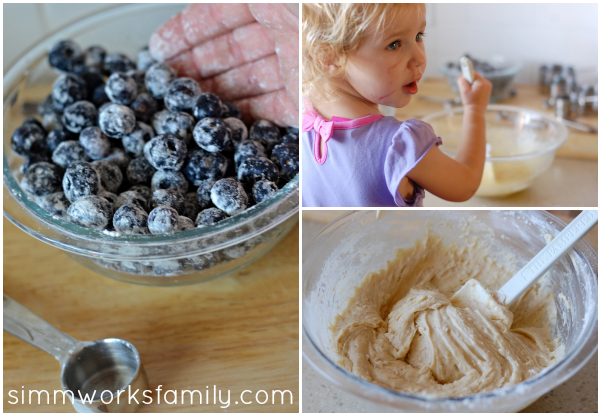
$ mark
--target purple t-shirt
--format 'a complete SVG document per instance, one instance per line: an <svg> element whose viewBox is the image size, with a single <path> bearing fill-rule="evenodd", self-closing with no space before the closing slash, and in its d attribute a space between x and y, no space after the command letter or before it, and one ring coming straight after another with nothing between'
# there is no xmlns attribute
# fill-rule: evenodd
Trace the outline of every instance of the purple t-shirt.
<svg viewBox="0 0 601 416"><path fill-rule="evenodd" d="M311 108L303 116L302 155L302 202L304 207L392 207L399 206L408 207L423 206L424 189L415 183L415 197L411 200L405 200L397 190L401 181L433 146L442 144L442 140L434 132L432 127L427 123L417 120L400 121L393 117L386 117L379 115L372 115L353 120L334 117L332 121L328 121ZM320 137L326 141L326 151L322 155L319 145Z"/></svg>

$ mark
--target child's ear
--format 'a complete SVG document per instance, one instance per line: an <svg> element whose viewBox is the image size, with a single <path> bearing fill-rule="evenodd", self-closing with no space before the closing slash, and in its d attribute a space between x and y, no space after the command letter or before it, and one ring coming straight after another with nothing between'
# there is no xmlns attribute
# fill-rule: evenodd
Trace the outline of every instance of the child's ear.
<svg viewBox="0 0 601 416"><path fill-rule="evenodd" d="M330 45L319 45L314 52L313 58L319 67L325 72L333 76L337 75L340 71L341 67L339 64L336 54Z"/></svg>

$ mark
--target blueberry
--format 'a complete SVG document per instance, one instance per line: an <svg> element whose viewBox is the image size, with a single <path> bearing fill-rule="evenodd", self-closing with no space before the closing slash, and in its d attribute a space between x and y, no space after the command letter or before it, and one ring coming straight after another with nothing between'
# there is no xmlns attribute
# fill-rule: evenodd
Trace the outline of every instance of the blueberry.
<svg viewBox="0 0 601 416"><path fill-rule="evenodd" d="M298 147L299 143L299 138L298 134L290 133L288 133L282 137L282 144L296 144Z"/></svg>
<svg viewBox="0 0 601 416"><path fill-rule="evenodd" d="M223 178L225 174L227 166L227 161L225 157L218 153L211 153L202 149L198 149L191 152L182 170L182 171L191 182L196 186L202 181L208 179L212 179L217 180Z"/></svg>
<svg viewBox="0 0 601 416"><path fill-rule="evenodd" d="M123 234L131 235L140 234L150 234L150 231L148 227L148 214L140 207L134 204L126 204L119 207L116 211L113 217L113 225L115 230Z"/></svg>
<svg viewBox="0 0 601 416"><path fill-rule="evenodd" d="M83 197L93 195L97 195L100 189L100 177L92 164L85 162L75 162L65 172L62 183L63 185L63 190L68 199L73 202Z"/></svg>
<svg viewBox="0 0 601 416"><path fill-rule="evenodd" d="M53 45L49 51L48 58L50 66L60 72L72 72L78 66L84 64L84 56L79 46L70 40L63 40Z"/></svg>
<svg viewBox="0 0 601 416"><path fill-rule="evenodd" d="M27 117L23 122L21 125L23 126L28 125L35 125L41 129L44 133L45 135L46 131L43 125L37 118L33 117Z"/></svg>
<svg viewBox="0 0 601 416"><path fill-rule="evenodd" d="M271 159L280 170L280 174L283 180L287 182L289 181L297 175L299 171L299 146L291 143L286 143L275 146L272 152Z"/></svg>
<svg viewBox="0 0 601 416"><path fill-rule="evenodd" d="M54 81L52 89L52 102L55 110L61 112L70 105L78 101L86 100L87 96L87 87L85 81L79 76L72 74L63 74Z"/></svg>
<svg viewBox="0 0 601 416"><path fill-rule="evenodd" d="M192 134L195 124L194 118L189 114L182 112L177 113L169 113L162 119L161 128L161 134L169 133L178 135L188 146L192 139Z"/></svg>
<svg viewBox="0 0 601 416"><path fill-rule="evenodd" d="M37 163L42 162L51 162L50 156L46 153L41 153L39 154L33 154L25 157L25 159L23 163L20 167L19 169L20 173L24 175L31 166Z"/></svg>
<svg viewBox="0 0 601 416"><path fill-rule="evenodd" d="M179 215L175 209L165 206L158 206L150 212L148 220L148 228L152 234L174 233L179 231Z"/></svg>
<svg viewBox="0 0 601 416"><path fill-rule="evenodd" d="M142 209L146 211L148 208L148 199L138 192L130 190L119 194L117 201L114 208L118 208L124 205L135 205Z"/></svg>
<svg viewBox="0 0 601 416"><path fill-rule="evenodd" d="M88 98L92 97L97 87L104 84L104 79L100 70L94 67L90 66L82 65L75 69L74 73L79 76L83 79L86 85L86 89Z"/></svg>
<svg viewBox="0 0 601 416"><path fill-rule="evenodd" d="M149 209L152 210L159 206L166 206L171 208L175 210L179 215L183 215L185 211L185 200L184 196L180 193L172 190L164 189L158 189L153 192L152 197L149 202Z"/></svg>
<svg viewBox="0 0 601 416"><path fill-rule="evenodd" d="M185 161L187 154L187 149L186 144L175 135L167 133L155 137L144 146L144 154L146 158L152 166L159 170L166 170L179 171L182 167Z"/></svg>
<svg viewBox="0 0 601 416"><path fill-rule="evenodd" d="M130 77L135 81L137 89L138 94L142 93L143 92L147 92L147 90L145 86L145 72L147 71L139 70L131 70L124 73L129 77Z"/></svg>
<svg viewBox="0 0 601 416"><path fill-rule="evenodd" d="M102 84L95 88L95 89L92 94L92 101L97 108L101 107L105 104L110 102L110 100L106 94L105 89L105 85L103 82Z"/></svg>
<svg viewBox="0 0 601 416"><path fill-rule="evenodd" d="M122 137L122 141L123 147L128 154L135 157L143 156L144 152L144 148L145 144L149 141L155 136L152 128L148 125L142 122L136 122L136 126L132 132Z"/></svg>
<svg viewBox="0 0 601 416"><path fill-rule="evenodd" d="M59 166L66 169L74 163L81 162L86 162L90 160L85 150L78 141L69 140L60 143L56 148L52 154L52 161Z"/></svg>
<svg viewBox="0 0 601 416"><path fill-rule="evenodd" d="M262 157L252 157L247 159L239 166L238 173L238 179L242 185L244 185L246 189L252 189L252 187L258 180L268 180L272 182L277 182L279 176L279 172L277 166L273 162L266 158Z"/></svg>
<svg viewBox="0 0 601 416"><path fill-rule="evenodd" d="M248 196L241 184L233 178L224 178L226 179L221 179L214 184L211 190L211 199L215 206L231 216L239 213L245 210L248 204Z"/></svg>
<svg viewBox="0 0 601 416"><path fill-rule="evenodd" d="M137 69L143 71L145 71L151 67L156 61L152 57L149 51L148 46L147 46L138 52L137 57Z"/></svg>
<svg viewBox="0 0 601 416"><path fill-rule="evenodd" d="M267 151L270 151L273 147L281 142L281 137L279 129L275 125L270 122L266 120L257 120L251 127L249 131L249 140L255 140L261 142Z"/></svg>
<svg viewBox="0 0 601 416"><path fill-rule="evenodd" d="M39 162L30 166L27 170L21 181L21 188L26 192L37 197L42 196L61 191L62 187L61 185L63 173L59 167L51 163L45 162Z"/></svg>
<svg viewBox="0 0 601 416"><path fill-rule="evenodd" d="M45 115L50 114L56 113L56 111L53 104L52 93L52 92L39 104L38 108L38 112L42 117L42 119Z"/></svg>
<svg viewBox="0 0 601 416"><path fill-rule="evenodd" d="M144 185L149 184L156 170L148 161L145 157L141 156L132 160L129 164L126 171L126 176L129 182L134 185Z"/></svg>
<svg viewBox="0 0 601 416"><path fill-rule="evenodd" d="M91 159L96 160L101 159L108 156L111 149L111 145L109 140L99 127L91 126L82 130L79 137L79 141L81 145L85 150L86 153Z"/></svg>
<svg viewBox="0 0 601 416"><path fill-rule="evenodd" d="M151 189L153 192L158 189L167 189L175 191L183 195L188 191L189 184L185 177L181 172L175 171L162 171L158 170L160 171L156 171L152 178L151 183Z"/></svg>
<svg viewBox="0 0 601 416"><path fill-rule="evenodd" d="M237 106L230 102L225 102L222 106L222 111L221 118L225 119L226 118L234 118L241 119L242 116L240 111Z"/></svg>
<svg viewBox="0 0 601 416"><path fill-rule="evenodd" d="M106 50L99 46L90 46L85 50L84 55L84 65L94 67L100 70L104 68L104 60L106 56Z"/></svg>
<svg viewBox="0 0 601 416"><path fill-rule="evenodd" d="M210 93L202 93L198 98L195 103L193 107L193 113L194 117L199 120L207 117L220 118L222 114L222 103L220 99L217 95Z"/></svg>
<svg viewBox="0 0 601 416"><path fill-rule="evenodd" d="M297 137L299 134L299 127L290 126L286 128L288 134L295 134Z"/></svg>
<svg viewBox="0 0 601 416"><path fill-rule="evenodd" d="M51 153L54 151L59 144L65 141L72 140L77 140L77 135L76 135L63 127L60 127L49 132L46 138L46 150Z"/></svg>
<svg viewBox="0 0 601 416"><path fill-rule="evenodd" d="M213 207L214 208L209 208L205 209L199 213L197 217L195 222L196 226L200 228L213 225L218 222L224 220L228 218L227 214L221 210Z"/></svg>
<svg viewBox="0 0 601 416"><path fill-rule="evenodd" d="M128 105L134 101L138 93L138 88L134 79L121 72L113 72L105 84L105 91L109 99L114 103L124 105Z"/></svg>
<svg viewBox="0 0 601 416"><path fill-rule="evenodd" d="M266 200L273 198L276 194L278 190L277 185L273 182L266 180L257 181L253 187L252 192L254 199L256 203L260 203Z"/></svg>
<svg viewBox="0 0 601 416"><path fill-rule="evenodd" d="M98 119L98 123L103 132L109 137L117 138L121 138L125 135L130 133L134 130L136 121L134 112L126 106L112 103L105 106L100 109Z"/></svg>
<svg viewBox="0 0 601 416"><path fill-rule="evenodd" d="M231 132L227 124L223 121L219 119L207 117L198 122L194 129L193 133L194 139L197 145L207 151L212 152L219 152L225 149L231 142Z"/></svg>
<svg viewBox="0 0 601 416"><path fill-rule="evenodd" d="M65 108L62 118L62 122L65 128L74 133L79 133L86 128L92 126L96 125L97 115L97 110L93 103L86 101L78 101Z"/></svg>
<svg viewBox="0 0 601 416"><path fill-rule="evenodd" d="M135 64L126 56L122 54L117 53L113 53L105 57L103 64L105 70L110 74L117 72L122 72L124 73L128 71L136 68Z"/></svg>
<svg viewBox="0 0 601 416"><path fill-rule="evenodd" d="M134 112L137 121L141 121L145 123L152 123L153 118L154 114L158 112L158 103L156 99L152 97L149 93L144 92L140 93L130 105L130 107Z"/></svg>
<svg viewBox="0 0 601 416"><path fill-rule="evenodd" d="M211 190L216 181L212 179L208 179L206 180L200 181L197 191L196 195L197 197L197 201L201 210L212 207L213 203L211 197Z"/></svg>
<svg viewBox="0 0 601 416"><path fill-rule="evenodd" d="M176 78L168 87L163 98L164 99L164 103L167 109L172 112L180 112L184 111L191 112L199 96L202 92L197 82L192 78Z"/></svg>
<svg viewBox="0 0 601 416"><path fill-rule="evenodd" d="M115 163L121 170L124 174L132 159L127 155L123 149L119 148L113 148L110 152L108 156L102 159L108 161Z"/></svg>
<svg viewBox="0 0 601 416"><path fill-rule="evenodd" d="M189 192L184 195L185 203L185 207L183 215L191 219L196 219L197 214L199 213L201 209L199 204L197 200L197 192Z"/></svg>
<svg viewBox="0 0 601 416"><path fill-rule="evenodd" d="M239 118L230 117L223 120L227 125L230 129L231 133L231 139L236 149L241 142L248 140L248 130L245 124Z"/></svg>
<svg viewBox="0 0 601 416"><path fill-rule="evenodd" d="M64 219L67 219L67 211L71 203L66 197L63 192L54 192L56 193L49 194L39 199L41 207L48 212L51 216L57 216Z"/></svg>
<svg viewBox="0 0 601 416"><path fill-rule="evenodd" d="M45 134L44 130L32 123L21 126L14 131L11 137L11 149L20 156L25 157L30 155L44 153L45 151Z"/></svg>
<svg viewBox="0 0 601 416"><path fill-rule="evenodd" d="M146 87L152 96L157 99L163 99L169 86L176 78L176 74L174 70L166 64L160 63L155 63L146 70L145 83Z"/></svg>
<svg viewBox="0 0 601 416"><path fill-rule="evenodd" d="M248 140L241 143L238 147L235 153L234 158L237 170L240 165L250 157L267 157L265 150L263 146L260 142L252 140Z"/></svg>
<svg viewBox="0 0 601 416"><path fill-rule="evenodd" d="M117 192L123 180L123 175L119 167L114 163L109 161L103 160L98 160L91 163L96 170L100 177L101 186L107 191L113 193Z"/></svg>
<svg viewBox="0 0 601 416"><path fill-rule="evenodd" d="M101 190L100 192L99 190L98 196L104 198L109 201L112 205L114 210L117 209L117 205L119 198L117 195L111 192L105 190Z"/></svg>
<svg viewBox="0 0 601 416"><path fill-rule="evenodd" d="M62 127L61 114L55 110L53 105L52 94L51 92L45 99L38 107L38 111L42 118L42 123L44 130L49 131Z"/></svg>
<svg viewBox="0 0 601 416"><path fill-rule="evenodd" d="M160 135L165 133L165 131L163 131L163 120L168 116L171 114L168 110L162 110L155 113L152 118L152 125L155 130L156 133Z"/></svg>
<svg viewBox="0 0 601 416"><path fill-rule="evenodd" d="M152 196L152 192L150 188L148 186L140 185L135 185L130 188L129 187L129 191L133 191L139 193L146 201L150 200Z"/></svg>
<svg viewBox="0 0 601 416"><path fill-rule="evenodd" d="M67 212L72 223L88 228L100 230L104 229L110 222L113 215L113 208L110 202L103 198L96 195L91 195L89 196L81 197L70 205Z"/></svg>
<svg viewBox="0 0 601 416"><path fill-rule="evenodd" d="M182 231L190 230L195 228L195 224L193 220L185 216L179 216L178 220L179 226L179 230Z"/></svg>

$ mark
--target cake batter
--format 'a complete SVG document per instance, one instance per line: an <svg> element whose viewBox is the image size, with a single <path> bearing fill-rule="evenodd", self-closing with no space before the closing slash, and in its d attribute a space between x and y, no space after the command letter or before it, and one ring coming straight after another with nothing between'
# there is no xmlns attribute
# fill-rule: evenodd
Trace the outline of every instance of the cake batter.
<svg viewBox="0 0 601 416"><path fill-rule="evenodd" d="M499 289L513 274L505 265L496 263L483 247L444 246L438 237L429 233L411 248L398 250L396 258L383 270L370 274L356 291L348 306L336 319L331 329L340 364L360 378L390 389L438 398L461 397L514 385L535 375L561 357L563 349L559 341L550 339L549 323L557 319L554 299L543 278L508 309L502 305L491 292Z"/></svg>

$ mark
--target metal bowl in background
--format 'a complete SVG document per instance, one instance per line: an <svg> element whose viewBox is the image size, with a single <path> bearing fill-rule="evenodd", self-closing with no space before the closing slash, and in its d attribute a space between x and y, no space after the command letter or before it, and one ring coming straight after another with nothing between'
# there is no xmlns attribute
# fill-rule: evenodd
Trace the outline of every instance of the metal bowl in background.
<svg viewBox="0 0 601 416"><path fill-rule="evenodd" d="M556 150L564 144L568 137L568 130L563 124L548 115L529 109L511 106L497 105L489 105L485 114L486 126L487 153L483 177L476 196L504 196L523 190L530 186L535 179L546 171L554 160ZM463 106L424 116L422 120L430 124L438 136L442 138L443 143L440 149L453 158L461 137L463 123Z"/></svg>
<svg viewBox="0 0 601 416"><path fill-rule="evenodd" d="M489 72L484 72L478 71L478 68L474 67L474 70L478 72L492 83L492 87L490 103L495 103L505 98L509 95L510 85L514 77L523 67L520 63L512 61L500 56L496 56L481 61L487 63L491 66L499 69ZM458 60L445 60L443 64L438 68L447 78L447 80L454 92L459 93L459 89L457 81L461 73ZM449 63L455 64L450 68Z"/></svg>
<svg viewBox="0 0 601 416"><path fill-rule="evenodd" d="M53 217L25 194L19 186L21 175L18 171L23 159L11 151L10 142L12 133L24 120L29 103L39 102L47 96L57 75L48 65L47 52L54 43L63 39L70 39L85 47L97 44L112 52L120 52L132 57L147 43L152 33L169 18L181 10L184 6L175 4L141 4L119 7L92 15L54 33L22 56L9 70L4 78L3 170L4 178L4 215L15 225L35 238L63 250L78 262L103 275L125 282L158 286L187 284L201 282L229 273L250 263L264 255L284 237L298 221L299 197L299 175L278 192L277 197L253 207L212 227L191 230L169 235L148 235L111 237L99 231L84 228Z"/></svg>

